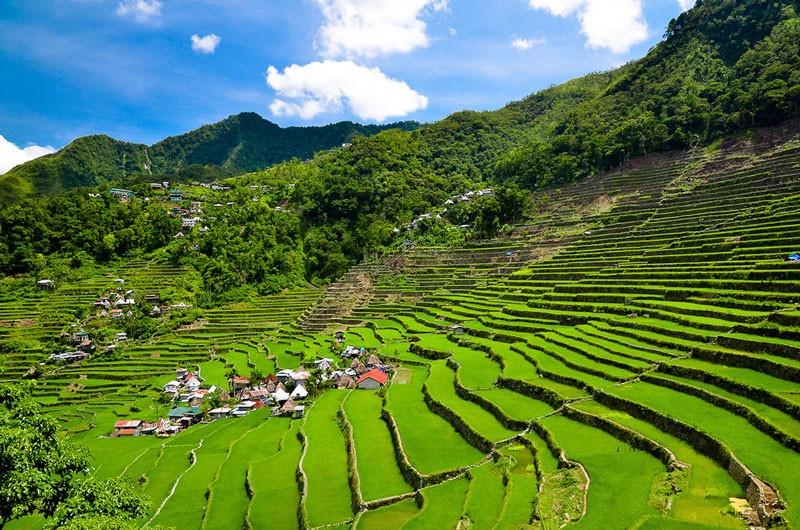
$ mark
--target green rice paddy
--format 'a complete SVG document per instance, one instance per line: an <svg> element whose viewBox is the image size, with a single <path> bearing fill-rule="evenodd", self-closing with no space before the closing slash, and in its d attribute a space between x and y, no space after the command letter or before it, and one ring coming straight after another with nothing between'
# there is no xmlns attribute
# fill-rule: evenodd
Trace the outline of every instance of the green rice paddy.
<svg viewBox="0 0 800 530"><path fill-rule="evenodd" d="M593 178L592 187L575 183L558 192L538 192L539 208L522 236L461 249L415 247L404 252L402 270L394 271L380 262L364 262L328 289L298 289L204 312L199 325L121 346L120 355L49 368L36 385L35 397L72 437L91 448L97 477L128 476L154 501L150 513L137 523L179 528L285 528L430 529L463 527L496 529L547 528L551 497L571 510L568 527L659 529L745 528L729 506L746 493L704 445L645 419L652 410L718 440L759 478L774 486L785 508L780 514L788 528L800 528L800 455L792 440L800 439L800 301L800 269L783 259L800 248L784 247L799 227L793 205L800 182L797 146L762 145L746 165L696 174L705 162L695 154L670 154ZM170 405L156 402L163 384L174 378L176 368L198 369L207 384L225 388L231 369L247 376L255 368L266 374L332 356L342 369L351 363L332 351L334 330L345 329L348 343L393 360L394 383L379 391L327 389L307 401L304 419L275 418L265 409L244 417L199 424L172 438L107 438L117 420L162 418ZM164 263L140 259L57 291L0 299L0 338L24 345L3 358L1 378L13 382L45 358L45 345L74 322L74 307L88 307L112 277L125 276L130 285L170 288L189 272ZM563 415L562 404L622 426L670 450L687 468L682 475L620 435L613 436L585 417ZM371 289L344 303L337 299L360 274L371 275ZM600 404L599 390L626 401L638 414ZM8 524L8 528L42 528L43 519L34 517ZM352 428L352 456L338 418L341 410ZM586 207L601 199L612 205L597 211ZM588 490L577 477L589 474ZM490 443L470 439L469 430ZM691 181L692 193L678 191Z"/></svg>

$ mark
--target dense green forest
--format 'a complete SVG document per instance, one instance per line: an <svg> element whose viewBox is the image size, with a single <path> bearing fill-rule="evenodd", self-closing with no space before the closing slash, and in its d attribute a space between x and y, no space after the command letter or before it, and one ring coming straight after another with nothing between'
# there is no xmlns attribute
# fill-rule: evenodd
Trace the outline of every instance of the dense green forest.
<svg viewBox="0 0 800 530"><path fill-rule="evenodd" d="M0 206L0 273L59 274L58 268L111 260L161 249L175 262L195 266L204 281L198 291L210 302L240 287L268 293L307 281L322 283L336 278L367 255L396 247L407 237L435 244L459 243L466 237L491 238L524 218L531 205L524 190L564 184L616 166L633 157L659 151L690 148L729 133L797 115L800 93L800 22L798 1L708 0L670 22L663 41L644 58L613 71L592 74L537 93L494 112L461 112L419 129L412 122L373 135L379 128L341 124L314 131L327 141L356 136L348 148L318 152L311 162L296 158L265 170L237 177L229 176L255 167L272 155L310 147L309 130L284 129L282 139L267 145L259 140L278 128L254 114L243 114L145 149L100 136L78 140L57 154L25 164L0 181L5 198ZM172 182L214 179L231 187L227 198L208 196L207 202L233 202L235 207L207 221L208 233L175 239L181 223L152 194L146 182L169 170ZM37 192L55 191L66 181L74 185L94 185L97 174L138 191L139 199L122 204L108 196L106 183L100 190L101 198L89 197L87 187L51 197L8 204L11 184ZM487 186L494 186L494 195L446 208L447 199ZM411 233L406 226L423 213L429 216Z"/></svg>
<svg viewBox="0 0 800 530"><path fill-rule="evenodd" d="M527 186L543 186L568 182L618 165L631 158L652 152L691 147L728 133L756 125L773 123L797 113L800 100L800 22L797 15L798 2L761 0L742 2L717 0L702 2L670 23L664 40L644 58L613 73L613 81L599 94L573 106L547 134L533 139L499 158L494 176L499 179L513 179Z"/></svg>
<svg viewBox="0 0 800 530"><path fill-rule="evenodd" d="M293 158L309 159L317 152L339 147L357 137L370 136L390 128L413 130L419 127L419 123L410 121L386 125L364 125L342 122L321 127L294 127L282 128L253 112L245 112L184 134L168 138L150 146L119 141L104 135L96 135L79 138L55 154L39 158L17 167L0 177L0 202L9 203L30 195L49 195L77 187L116 182L127 187L133 182L212 180L259 170Z"/></svg>

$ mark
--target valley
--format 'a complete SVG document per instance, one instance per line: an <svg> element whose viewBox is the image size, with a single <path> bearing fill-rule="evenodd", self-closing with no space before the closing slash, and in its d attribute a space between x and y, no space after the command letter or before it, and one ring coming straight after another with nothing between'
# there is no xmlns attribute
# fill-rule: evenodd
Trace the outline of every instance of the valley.
<svg viewBox="0 0 800 530"><path fill-rule="evenodd" d="M797 309L800 268L786 258L800 248L795 208L800 181L798 122L786 122L780 130L755 130L691 151L652 155L560 189L535 193L536 215L514 227L512 236L453 248L407 245L396 252L363 262L327 288L291 288L278 294L203 310L201 320L144 342L131 340L114 357L97 356L40 374L33 395L72 437L91 448L95 476L131 478L153 500L150 512L139 524L183 528L437 528L474 526L480 528L559 527L570 520L576 527L698 528L745 527L734 505L751 524L799 525L800 376ZM271 417L268 408L191 427L173 437L108 438L115 422L134 418L153 422L168 410L156 400L177 366L200 371L205 386L228 387L228 372L273 374L331 356L342 369L351 365L332 348L338 330L345 331L345 344L365 349L393 367L387 387L376 390L326 388L306 402L304 418ZM14 381L42 359L44 345L63 328L58 316L90 303L117 276L141 293L165 291L191 272L145 256L94 277L0 303L1 335L36 347L3 356L3 379ZM9 528L36 527L36 519L11 522Z"/></svg>

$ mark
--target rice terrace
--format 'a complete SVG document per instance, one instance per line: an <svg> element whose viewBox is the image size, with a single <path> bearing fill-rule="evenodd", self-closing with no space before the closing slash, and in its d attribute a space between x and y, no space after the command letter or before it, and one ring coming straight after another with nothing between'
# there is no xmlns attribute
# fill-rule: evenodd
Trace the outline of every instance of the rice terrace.
<svg viewBox="0 0 800 530"><path fill-rule="evenodd" d="M644 59L547 89L491 113L462 112L431 125L403 122L394 127L339 125L304 133L323 143L275 161L256 157L276 153L253 139L280 133L256 114L245 113L149 147L90 136L0 176L0 528L5 529L479 529L800 529L800 62L798 2L707 0L684 12Z"/></svg>

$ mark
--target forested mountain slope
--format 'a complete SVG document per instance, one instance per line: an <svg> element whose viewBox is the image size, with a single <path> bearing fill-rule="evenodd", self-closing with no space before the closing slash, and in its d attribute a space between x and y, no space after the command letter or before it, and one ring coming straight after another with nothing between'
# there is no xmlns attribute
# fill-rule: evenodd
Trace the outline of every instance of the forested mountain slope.
<svg viewBox="0 0 800 530"><path fill-rule="evenodd" d="M337 278L367 254L391 248L408 236L434 244L457 244L467 237L491 238L519 221L529 205L522 190L562 185L607 170L637 156L706 144L720 136L796 115L800 90L800 20L797 0L707 0L670 23L665 40L642 59L610 72L592 74L542 91L493 112L461 112L413 131L391 130L354 139L350 148L320 153L309 163L296 160L225 181L242 200L251 185L266 191L262 201L245 204L209 225L210 233L195 247L170 239L178 229L175 221L151 204L106 204L99 212L81 205L88 200L85 191L8 206L8 198L26 192L54 192L64 185L92 185L101 174L104 182L133 184L143 174L152 179L165 170L191 181L254 167L270 153L293 149L310 129L285 129L282 143L254 148L275 125L246 113L150 147L121 144L107 137L84 138L58 153L21 166L0 180L0 228L0 269L4 272L40 272L44 258L55 253L68 257L78 249L99 262L165 247L175 261L195 264L207 278L225 278L213 283L216 294L233 287L270 285L270 290L305 280L323 282ZM446 207L450 198L494 184L496 196ZM337 126L350 135L350 124L317 129L317 135L332 135ZM404 228L424 214L419 230L407 234ZM470 232L447 230L452 226L470 226ZM146 196L149 185L134 188ZM364 135L377 129L359 129Z"/></svg>
<svg viewBox="0 0 800 530"><path fill-rule="evenodd" d="M129 183L139 177L151 180L207 180L219 177L227 177L262 169L293 158L308 159L316 152L338 147L356 137L372 135L390 128L413 130L420 125L415 122L402 122L385 125L362 125L349 122L342 122L320 127L294 127L282 128L253 112L245 112L181 135L167 138L151 146L120 141L104 135L96 135L79 138L54 154L39 158L17 167L0 177L0 201L7 203L28 196L49 195L81 186L92 186L108 182Z"/></svg>

